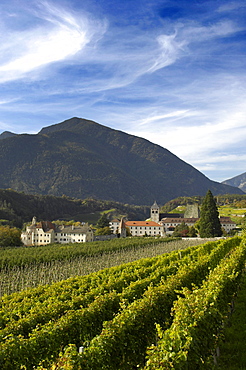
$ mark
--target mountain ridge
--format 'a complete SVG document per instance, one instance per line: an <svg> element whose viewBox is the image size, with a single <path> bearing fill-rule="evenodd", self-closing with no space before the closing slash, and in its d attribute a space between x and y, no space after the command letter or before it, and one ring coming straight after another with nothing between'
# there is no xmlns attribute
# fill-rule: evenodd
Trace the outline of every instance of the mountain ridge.
<svg viewBox="0 0 246 370"><path fill-rule="evenodd" d="M214 195L228 193L241 193L241 190L230 186L213 181L166 149L145 139L119 131L89 120L74 117L62 122L42 128L38 134L32 135L24 134L12 136L0 141L0 188L10 188L32 194L44 194L58 196L65 195L82 199L90 197L107 200L112 200L130 204L151 205L155 199L162 204L179 196L204 195L209 188Z"/></svg>
<svg viewBox="0 0 246 370"><path fill-rule="evenodd" d="M11 137L16 136L18 135L9 131L5 131L1 133L0 136L0 140L1 140Z"/></svg>
<svg viewBox="0 0 246 370"><path fill-rule="evenodd" d="M237 187L243 191L246 192L246 172L243 173L232 178L226 180L221 183L226 184L232 186Z"/></svg>

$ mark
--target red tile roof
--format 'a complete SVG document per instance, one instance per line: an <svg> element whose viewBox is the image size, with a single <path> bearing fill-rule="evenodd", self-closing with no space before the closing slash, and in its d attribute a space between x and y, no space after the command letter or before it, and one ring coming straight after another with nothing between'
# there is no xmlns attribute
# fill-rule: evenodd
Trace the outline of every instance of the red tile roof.
<svg viewBox="0 0 246 370"><path fill-rule="evenodd" d="M136 226L152 226L159 227L162 226L157 223L152 221L126 221L125 224L127 227Z"/></svg>
<svg viewBox="0 0 246 370"><path fill-rule="evenodd" d="M166 223L183 223L181 222L188 223L194 223L200 219L198 218L163 218L161 221L161 222Z"/></svg>

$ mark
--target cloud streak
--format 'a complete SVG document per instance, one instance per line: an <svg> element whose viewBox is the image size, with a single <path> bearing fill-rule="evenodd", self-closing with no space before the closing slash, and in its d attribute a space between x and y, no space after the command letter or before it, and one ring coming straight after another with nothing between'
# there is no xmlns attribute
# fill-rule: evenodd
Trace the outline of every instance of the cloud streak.
<svg viewBox="0 0 246 370"><path fill-rule="evenodd" d="M96 32L103 32L106 26L102 24L97 24L98 29L95 28L96 24L83 15L78 16L48 3L49 2L40 2L37 10L32 11L41 22L41 25L27 30L19 30L9 33L6 28L6 24L2 29L2 33L8 34L8 36L1 45L0 49L1 53L0 76L0 82L4 82L21 78L32 71L46 66L55 62L61 62L81 52L92 39Z"/></svg>

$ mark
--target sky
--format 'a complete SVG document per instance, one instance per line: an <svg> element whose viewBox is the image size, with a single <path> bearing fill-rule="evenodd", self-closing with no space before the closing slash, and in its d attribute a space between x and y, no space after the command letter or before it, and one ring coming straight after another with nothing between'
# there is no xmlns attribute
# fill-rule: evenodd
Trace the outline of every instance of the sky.
<svg viewBox="0 0 246 370"><path fill-rule="evenodd" d="M108 127L144 138L167 149L184 161L192 165L212 180L220 182L246 172L246 0L120 0L45 0L1 0L0 13L0 133L6 131L35 134L45 127L73 117L79 117L95 121Z"/></svg>

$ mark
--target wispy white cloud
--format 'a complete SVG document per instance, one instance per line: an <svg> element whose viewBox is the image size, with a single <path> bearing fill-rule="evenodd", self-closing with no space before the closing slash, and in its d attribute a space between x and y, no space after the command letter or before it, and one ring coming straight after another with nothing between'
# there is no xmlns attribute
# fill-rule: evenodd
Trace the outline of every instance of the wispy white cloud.
<svg viewBox="0 0 246 370"><path fill-rule="evenodd" d="M16 126L15 125L6 123L7 122L0 121L0 129L2 132L5 131L11 131L11 132L15 130L16 128Z"/></svg>
<svg viewBox="0 0 246 370"><path fill-rule="evenodd" d="M4 99L0 100L0 105L3 105L1 106L6 105L13 104L13 103L18 101L19 100L16 96L16 98L10 99Z"/></svg>
<svg viewBox="0 0 246 370"><path fill-rule="evenodd" d="M7 37L3 39L0 48L1 55L0 62L0 82L4 82L21 78L30 72L38 68L43 67L55 62L60 62L70 57L83 50L87 44L91 41L96 33L101 33L105 32L105 22L96 22L82 14L77 15L59 7L46 2L38 2L38 8L33 11L38 18L42 21L38 26L25 30L15 30L11 32L8 30L7 23L2 26L2 31Z"/></svg>
<svg viewBox="0 0 246 370"><path fill-rule="evenodd" d="M164 120L170 120L171 118L171 121L178 120L196 115L198 114L196 112L192 112L188 110L179 110L177 111L172 111L164 114L160 114L147 116L146 118L142 119L138 122L135 122L135 125L140 126L146 125L147 126L154 123L158 122L164 124L162 123L166 121Z"/></svg>
<svg viewBox="0 0 246 370"><path fill-rule="evenodd" d="M231 1L227 3L222 5L218 8L218 12L231 12L231 11L239 9L244 8L246 7L246 4L244 2L240 1Z"/></svg>
<svg viewBox="0 0 246 370"><path fill-rule="evenodd" d="M181 32L183 37L187 40L187 44L195 41L200 42L207 40L230 35L243 29L243 27L236 24L232 21L230 20L223 20L215 23L211 25L204 26L199 24L188 25L181 28Z"/></svg>
<svg viewBox="0 0 246 370"><path fill-rule="evenodd" d="M172 64L176 61L180 54L183 50L183 47L187 44L186 40L178 41L176 39L176 33L172 35L167 35L163 34L158 37L157 40L159 44L160 48L159 55L156 59L154 63L146 72L152 73L160 69L168 66Z"/></svg>

